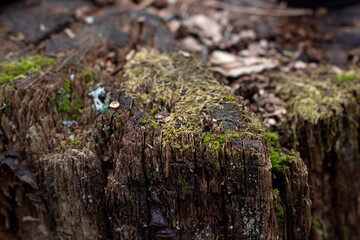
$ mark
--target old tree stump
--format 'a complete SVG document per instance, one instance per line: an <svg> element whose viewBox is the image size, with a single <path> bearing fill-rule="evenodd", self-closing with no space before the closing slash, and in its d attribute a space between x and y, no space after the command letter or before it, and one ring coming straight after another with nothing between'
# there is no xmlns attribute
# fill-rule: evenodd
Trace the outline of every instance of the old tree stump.
<svg viewBox="0 0 360 240"><path fill-rule="evenodd" d="M210 74L194 56L183 56L179 53L161 54L153 50L142 50L126 65L120 78L112 76L105 70L95 68L89 70L87 58L80 60L76 57L59 56L55 60L40 58L42 73L36 73L33 69L26 74L26 82L21 80L0 86L4 102L12 102L1 111L2 144L0 208L1 237L7 239L23 238L36 239L59 238L64 239L272 239L281 236L291 239L306 239L310 233L310 212L311 202L308 197L307 170L303 162L295 155L281 167L282 171L277 173L277 183L272 180L272 165L270 159L270 145L260 120L245 107L241 99L234 99ZM95 82L101 82L107 86L106 90L111 100L110 108L96 117L96 112L88 93L96 88ZM67 126L61 120L78 118ZM277 140L272 139L270 143L278 146ZM18 153L8 150L14 147Z"/></svg>

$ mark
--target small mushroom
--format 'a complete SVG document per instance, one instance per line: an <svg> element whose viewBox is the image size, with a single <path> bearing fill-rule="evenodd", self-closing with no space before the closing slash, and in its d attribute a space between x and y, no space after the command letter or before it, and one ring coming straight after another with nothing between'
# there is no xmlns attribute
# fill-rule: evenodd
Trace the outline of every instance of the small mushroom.
<svg viewBox="0 0 360 240"><path fill-rule="evenodd" d="M166 219L162 216L160 212L154 212L152 215L152 217L149 225L151 226L160 227L167 227L168 225L168 223Z"/></svg>
<svg viewBox="0 0 360 240"><path fill-rule="evenodd" d="M109 106L111 106L109 107L115 109L119 107L120 105L118 101L115 101L111 102Z"/></svg>

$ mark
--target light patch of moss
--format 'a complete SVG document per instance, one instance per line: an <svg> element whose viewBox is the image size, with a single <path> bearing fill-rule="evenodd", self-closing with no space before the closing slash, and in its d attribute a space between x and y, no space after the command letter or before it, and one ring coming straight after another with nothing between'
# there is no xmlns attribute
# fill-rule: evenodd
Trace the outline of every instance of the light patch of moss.
<svg viewBox="0 0 360 240"><path fill-rule="evenodd" d="M89 86L93 84L95 79L91 68L86 68L83 73L84 77L85 77L86 85L87 86Z"/></svg>
<svg viewBox="0 0 360 240"><path fill-rule="evenodd" d="M179 53L161 54L156 51L143 50L136 54L134 58L125 66L125 74L127 81L123 87L130 96L135 97L146 110L154 109L154 114L157 110L171 113L162 127L163 135L163 140L170 142L173 138L182 134L191 134L198 131L201 127L200 120L202 117L215 109L222 109L224 103L236 103L234 99L229 97L229 93L226 89L219 85L216 79L212 77L210 72L206 69L200 61L196 60L192 57L186 58Z"/></svg>
<svg viewBox="0 0 360 240"><path fill-rule="evenodd" d="M330 68L321 68L317 70L307 73L308 74L303 73L293 76L285 75L281 75L281 81L277 82L276 91L277 95L281 98L285 107L293 112L296 118L301 118L316 125L319 120L329 120L339 118L341 118L344 111L344 105L355 99L354 92L359 92L358 84L360 79L355 72L345 72L339 76Z"/></svg>
<svg viewBox="0 0 360 240"><path fill-rule="evenodd" d="M73 110L73 114L72 116L74 120L79 120L81 118L81 114L80 111L84 106L84 105L83 101L79 100L78 100L74 102L73 108L72 112Z"/></svg>
<svg viewBox="0 0 360 240"><path fill-rule="evenodd" d="M60 111L67 113L69 113L71 109L71 88L72 84L70 79L66 79L62 87L59 92L60 96L58 101L59 103L59 107Z"/></svg>
<svg viewBox="0 0 360 240"><path fill-rule="evenodd" d="M345 71L342 73L338 75L338 80L342 83L355 81L354 80L359 77L357 75L353 70L351 71Z"/></svg>
<svg viewBox="0 0 360 240"><path fill-rule="evenodd" d="M73 141L70 141L70 144L72 148L78 149L80 145L80 141L75 140L71 140Z"/></svg>
<svg viewBox="0 0 360 240"><path fill-rule="evenodd" d="M26 77L26 75L37 72L41 72L44 65L55 65L56 63L55 59L45 58L39 55L34 55L26 58L24 58L19 61L4 62L0 63L0 70L1 68L0 77L0 83L10 83L17 79Z"/></svg>
<svg viewBox="0 0 360 240"><path fill-rule="evenodd" d="M64 97L60 99L59 106L60 111L64 112L65 113L69 113L71 108L71 102L69 98L65 97Z"/></svg>

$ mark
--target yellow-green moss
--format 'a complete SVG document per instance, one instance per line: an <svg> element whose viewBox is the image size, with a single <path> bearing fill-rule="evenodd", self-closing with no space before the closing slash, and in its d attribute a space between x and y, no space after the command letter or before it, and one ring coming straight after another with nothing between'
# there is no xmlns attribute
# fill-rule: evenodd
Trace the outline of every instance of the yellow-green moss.
<svg viewBox="0 0 360 240"><path fill-rule="evenodd" d="M16 61L4 62L0 63L0 83L10 83L17 79L26 77L26 75L37 72L41 72L43 67L46 65L53 65L57 64L55 60L49 58L45 58L39 55L34 55L26 58L20 59L22 60Z"/></svg>
<svg viewBox="0 0 360 240"><path fill-rule="evenodd" d="M69 113L71 109L71 88L72 84L70 79L66 79L64 83L62 88L60 89L59 94L60 94L58 102L60 111L67 113Z"/></svg>
<svg viewBox="0 0 360 240"><path fill-rule="evenodd" d="M165 122L162 129L164 136L163 140L171 140L172 138L185 133L191 134L199 130L201 126L200 121L202 117L215 109L222 109L224 103L236 103L234 99L225 88L219 85L217 81L203 65L201 62L193 57L186 58L179 53L161 54L155 51L142 50L125 66L125 77L127 80L123 87L132 97L135 97L144 108L153 114L163 111L166 111L170 113Z"/></svg>
<svg viewBox="0 0 360 240"><path fill-rule="evenodd" d="M331 68L322 68L306 73L301 73L294 76L282 74L281 77L281 81L276 83L276 93L282 100L286 108L295 113L295 116L315 124L320 120L332 119L342 117L345 105L352 101L356 101L355 92L359 92L359 75L352 71L343 73L338 76Z"/></svg>
<svg viewBox="0 0 360 240"><path fill-rule="evenodd" d="M190 190L190 186L189 182L187 182L184 178L181 180L182 190L184 194L188 194Z"/></svg>
<svg viewBox="0 0 360 240"><path fill-rule="evenodd" d="M71 147L76 149L79 148L80 144L80 141L74 140L70 141L70 143Z"/></svg>
<svg viewBox="0 0 360 240"><path fill-rule="evenodd" d="M93 84L95 79L91 68L86 68L83 73L84 77L85 77L86 85L87 86L89 86Z"/></svg>

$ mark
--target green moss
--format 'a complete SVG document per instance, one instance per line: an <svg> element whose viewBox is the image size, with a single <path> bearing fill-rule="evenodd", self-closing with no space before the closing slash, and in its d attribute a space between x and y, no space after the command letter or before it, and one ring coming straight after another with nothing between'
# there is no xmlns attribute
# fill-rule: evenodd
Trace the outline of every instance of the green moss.
<svg viewBox="0 0 360 240"><path fill-rule="evenodd" d="M70 99L66 97L62 97L61 99L60 97L59 106L60 111L61 111L65 113L69 113L71 108L71 103Z"/></svg>
<svg viewBox="0 0 360 240"><path fill-rule="evenodd" d="M86 85L87 86L88 86L94 83L94 79L95 79L91 68L86 68L83 73L84 77L85 77Z"/></svg>
<svg viewBox="0 0 360 240"><path fill-rule="evenodd" d="M349 239L349 231L347 227L345 225L343 228L343 240L345 240Z"/></svg>
<svg viewBox="0 0 360 240"><path fill-rule="evenodd" d="M57 123L57 129L59 132L62 131L62 130L64 126L62 121L60 119Z"/></svg>
<svg viewBox="0 0 360 240"><path fill-rule="evenodd" d="M311 229L315 231L316 232L321 231L321 225L318 219L314 216L313 217L312 215L311 220L312 225L311 223Z"/></svg>
<svg viewBox="0 0 360 240"><path fill-rule="evenodd" d="M203 116L212 112L216 109L222 109L224 103L230 103L237 104L226 89L219 85L217 81L203 65L202 63L193 57L186 58L179 53L161 54L155 51L148 51L144 50L137 53L133 59L125 66L125 76L127 80L123 87L126 92L131 96L136 98L140 104L148 111L153 110L151 113L158 111L166 111L170 113L162 127L163 137L164 142L172 142L173 138L182 134L186 134L198 132L201 128L200 120Z"/></svg>
<svg viewBox="0 0 360 240"><path fill-rule="evenodd" d="M187 182L184 178L181 180L182 190L184 194L188 194L190 190L190 184L191 183Z"/></svg>
<svg viewBox="0 0 360 240"><path fill-rule="evenodd" d="M49 101L51 109L52 108L56 108L57 107L57 103L55 99L51 97L49 97Z"/></svg>
<svg viewBox="0 0 360 240"><path fill-rule="evenodd" d="M280 172L283 168L289 165L295 160L297 159L294 152L287 153L283 152L279 142L279 137L278 133L269 131L266 132L267 136L268 142L271 146L271 155L270 155L272 166L272 170L276 173Z"/></svg>
<svg viewBox="0 0 360 240"><path fill-rule="evenodd" d="M70 113L71 107L71 94L72 90L71 89L72 85L71 80L67 79L64 83L62 88L60 89L59 93L60 95L58 101L60 111L64 112L65 113Z"/></svg>
<svg viewBox="0 0 360 240"><path fill-rule="evenodd" d="M76 149L79 148L80 144L80 142L75 140L74 140L73 139L70 143L70 145L73 146L71 147Z"/></svg>
<svg viewBox="0 0 360 240"><path fill-rule="evenodd" d="M112 133L111 128L111 126L106 126L104 129L105 133L107 137L110 137Z"/></svg>
<svg viewBox="0 0 360 240"><path fill-rule="evenodd" d="M72 83L70 79L66 79L68 80L65 80L63 87L64 94L68 94L71 95L72 89L71 91Z"/></svg>
<svg viewBox="0 0 360 240"><path fill-rule="evenodd" d="M276 211L277 216L278 220L281 219L283 219L284 215L284 211L282 206L281 204L280 191L276 188L277 189L273 189L274 196L275 194L277 198Z"/></svg>
<svg viewBox="0 0 360 240"><path fill-rule="evenodd" d="M17 79L26 77L26 75L37 72L41 72L44 65L55 65L56 61L52 59L48 58L45 58L39 55L34 55L26 58L24 58L19 61L4 62L0 63L0 70L1 68L0 77L0 83L10 83Z"/></svg>
<svg viewBox="0 0 360 240"><path fill-rule="evenodd" d="M116 126L117 131L118 130L123 130L124 129L123 125L120 118L119 120L118 118Z"/></svg>
<svg viewBox="0 0 360 240"><path fill-rule="evenodd" d="M81 115L80 111L83 107L84 105L83 101L79 100L78 100L74 102L73 108L72 112L73 112L72 118L78 121L81 117Z"/></svg>
<svg viewBox="0 0 360 240"><path fill-rule="evenodd" d="M76 21L75 21L71 23L70 26L71 29L76 29L78 27L79 23Z"/></svg>
<svg viewBox="0 0 360 240"><path fill-rule="evenodd" d="M318 120L330 122L333 119L343 118L341 117L344 112L344 106L348 105L348 103L355 100L360 91L359 87L359 81L360 79L354 71L344 73L338 76L331 68L321 68L315 71L312 71L307 74L303 73L296 75L281 75L280 81L276 83L276 93L281 98L283 103L286 108L295 114L295 125L298 118L300 118L313 124L317 124Z"/></svg>
<svg viewBox="0 0 360 240"><path fill-rule="evenodd" d="M358 76L357 75L355 72L356 71L345 71L339 75L338 78L338 79L341 83L350 82L354 81Z"/></svg>
<svg viewBox="0 0 360 240"><path fill-rule="evenodd" d="M145 118L142 120L142 124L152 123L151 124L152 127L155 131L158 127L158 123L159 124L157 120L152 118Z"/></svg>

